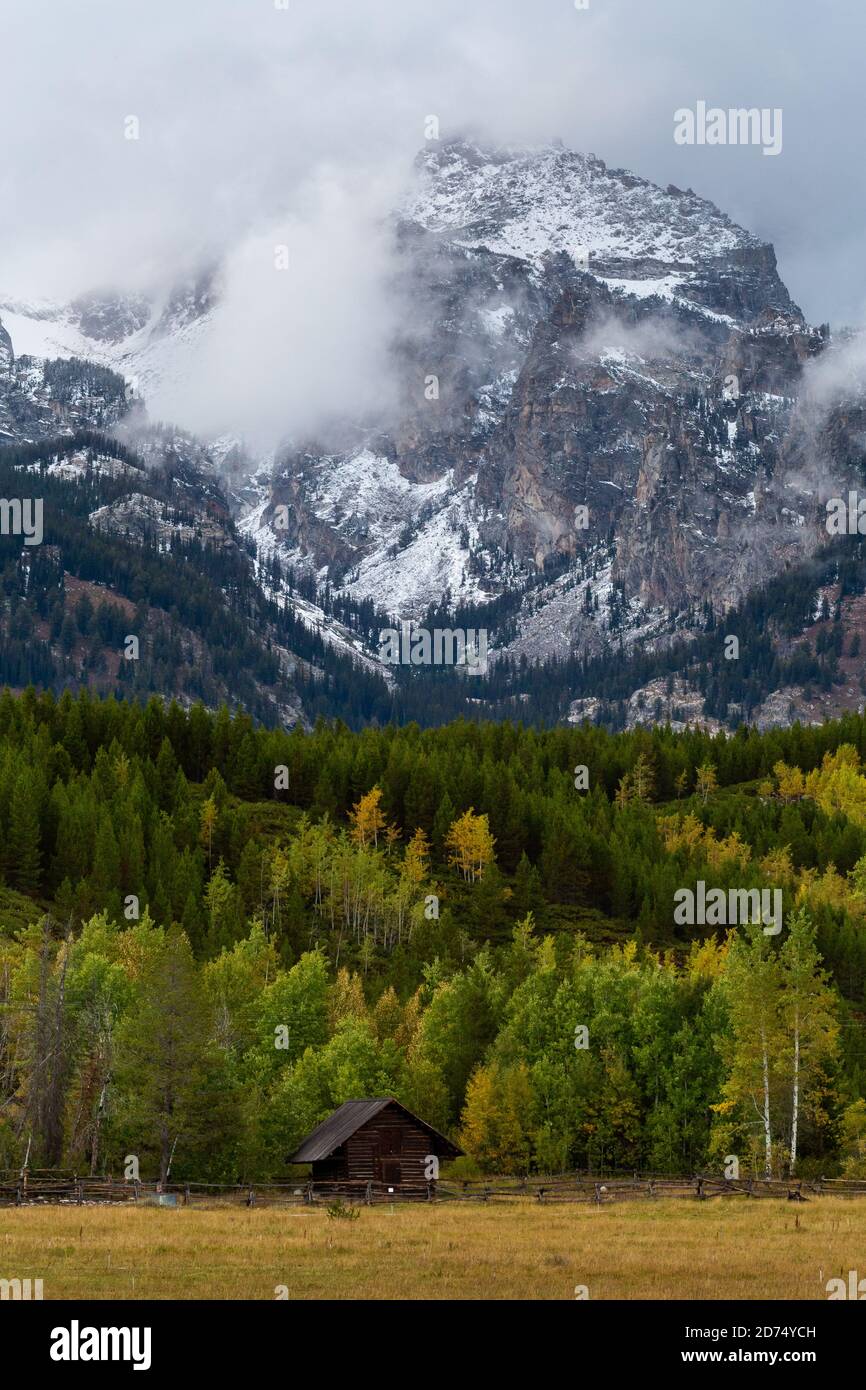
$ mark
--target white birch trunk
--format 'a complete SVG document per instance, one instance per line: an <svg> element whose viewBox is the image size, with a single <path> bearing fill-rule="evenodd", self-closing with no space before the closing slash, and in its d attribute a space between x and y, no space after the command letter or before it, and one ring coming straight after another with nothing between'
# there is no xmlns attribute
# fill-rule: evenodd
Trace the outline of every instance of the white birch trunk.
<svg viewBox="0 0 866 1390"><path fill-rule="evenodd" d="M763 1117L765 1144L765 1174L767 1178L772 1178L772 1148L770 1114L769 1074L767 1045L765 1027L761 1027L762 1065L764 1101Z"/></svg>
<svg viewBox="0 0 866 1390"><path fill-rule="evenodd" d="M799 1022L799 1010L798 1007L795 1011L794 1030L794 1051L791 1146L790 1163L790 1171L793 1176L797 1159L799 1100L800 1035Z"/></svg>

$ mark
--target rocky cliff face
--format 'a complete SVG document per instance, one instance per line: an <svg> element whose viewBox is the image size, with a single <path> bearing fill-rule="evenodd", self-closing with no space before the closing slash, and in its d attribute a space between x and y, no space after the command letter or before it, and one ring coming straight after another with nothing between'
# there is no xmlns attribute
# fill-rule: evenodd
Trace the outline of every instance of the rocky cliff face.
<svg viewBox="0 0 866 1390"><path fill-rule="evenodd" d="M807 323L780 279L773 250L690 190L665 188L558 146L515 152L456 142L432 147L418 159L414 186L393 219L395 295L401 327L391 346L391 380L364 422L342 421L325 438L296 440L257 468L226 438L210 452L184 435L175 453L192 461L197 495L219 491L212 470L220 467L243 535L258 548L257 576L267 599L276 598L330 647L373 671L379 617L418 618L433 604L466 605L490 627L491 658L597 657L610 650L658 653L699 635L752 592L800 564L827 543L824 503L866 476L866 404L849 343ZM159 376L179 342L189 348L219 302L219 277L209 270L157 306L122 296L86 296L53 318L0 309L13 331L0 330L0 441L36 440L86 425L117 428L131 396L110 370L80 363L66 380L62 365L12 353L16 338L72 330L95 359ZM616 695L627 719L691 717L703 700L685 666L669 691L666 678ZM186 524L132 495L107 505L98 524L128 536ZM811 694L767 688L766 718L812 716ZM843 625L866 629L849 590L829 595ZM138 432L137 451L172 455L171 439ZM595 694L584 689L571 717L582 717ZM333 614L355 615L343 630Z"/></svg>
<svg viewBox="0 0 866 1390"><path fill-rule="evenodd" d="M536 590L509 648L540 656L603 646L617 608L617 641L684 626L689 608L707 599L719 613L825 538L818 484L830 456L849 473L852 422L813 419L803 402L810 366L827 350L827 332L808 326L778 276L774 251L689 190L663 189L596 159L555 147L532 151L500 151L454 142L420 158L417 184L395 222L399 270L395 287L407 306L406 331L392 350L400 404L392 418L329 447L310 443L279 458L266 504L247 522L251 533L358 596L371 596L401 617L420 613L435 598L482 601L519 588L547 562L567 571L567 582Z"/></svg>
<svg viewBox="0 0 866 1390"><path fill-rule="evenodd" d="M118 424L128 409L127 390L122 377L93 363L75 360L50 362L25 355L15 356L11 338L0 319L0 444L32 442L82 428L110 429Z"/></svg>
<svg viewBox="0 0 866 1390"><path fill-rule="evenodd" d="M0 378L7 382L11 379L14 367L14 354L11 339L8 333L0 322Z"/></svg>

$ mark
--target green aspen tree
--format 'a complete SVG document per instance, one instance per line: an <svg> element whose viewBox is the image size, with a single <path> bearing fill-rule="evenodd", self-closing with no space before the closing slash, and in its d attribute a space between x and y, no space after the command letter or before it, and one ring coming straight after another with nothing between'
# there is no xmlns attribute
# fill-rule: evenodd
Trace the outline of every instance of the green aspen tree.
<svg viewBox="0 0 866 1390"><path fill-rule="evenodd" d="M788 929L780 954L782 995L781 1011L786 1033L786 1045L783 1062L789 1078L791 1093L790 1170L794 1174L797 1161L801 1115L804 1101L814 1069L835 1053L838 1034L834 1005L834 994L821 967L821 959L815 943L815 928L805 907L801 907L788 917Z"/></svg>

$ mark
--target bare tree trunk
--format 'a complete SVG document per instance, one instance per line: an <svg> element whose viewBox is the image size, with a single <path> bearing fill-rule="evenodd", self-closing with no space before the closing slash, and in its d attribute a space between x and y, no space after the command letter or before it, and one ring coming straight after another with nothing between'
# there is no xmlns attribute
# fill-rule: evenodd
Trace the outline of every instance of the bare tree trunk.
<svg viewBox="0 0 866 1390"><path fill-rule="evenodd" d="M799 1009L796 1007L794 1025L794 1052L793 1075L792 1116L791 1146L790 1157L790 1172L793 1176L797 1160L799 1099L800 1040Z"/></svg>
<svg viewBox="0 0 866 1390"><path fill-rule="evenodd" d="M762 1064L764 1102L763 1117L765 1144L765 1174L767 1178L772 1178L772 1147L770 1113L769 1073L767 1044L765 1030L762 1024L761 1030Z"/></svg>

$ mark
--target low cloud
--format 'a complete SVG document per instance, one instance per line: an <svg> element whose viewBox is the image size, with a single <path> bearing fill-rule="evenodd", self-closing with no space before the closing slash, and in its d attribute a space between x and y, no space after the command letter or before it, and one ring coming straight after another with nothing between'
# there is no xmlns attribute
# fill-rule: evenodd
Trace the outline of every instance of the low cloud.
<svg viewBox="0 0 866 1390"><path fill-rule="evenodd" d="M866 298L866 271L856 230L866 218L866 187L859 171L860 74L850 57L866 40L866 11L859 0L837 0L831 25L822 6L791 6L788 0L733 0L721 7L697 7L692 0L595 0L583 11L570 0L438 0L433 6L382 0L242 0L65 0L63 5L9 4L0 9L4 117L0 188L0 291L14 299L69 299L97 287L165 294L180 279L215 261L223 266L227 289L222 336L202 344L179 391L155 404L196 428L298 432L316 427L316 412L360 411L386 380L377 376L391 319L380 215L423 141L427 116L436 115L444 140L466 131L503 145L561 140L666 185L690 186L777 247L782 275L812 321L851 321ZM724 107L784 108L785 150L771 161L751 147L677 146L673 112L700 99ZM290 245L290 267L281 284L270 268L274 242ZM126 139L130 115L139 121L139 139Z"/></svg>
<svg viewBox="0 0 866 1390"><path fill-rule="evenodd" d="M678 324L660 317L648 316L629 324L612 313L601 318L591 326L581 340L579 352L594 355L616 350L648 362L676 360L706 350L706 342L698 332L686 325Z"/></svg>
<svg viewBox="0 0 866 1390"><path fill-rule="evenodd" d="M302 190L294 210L247 235L222 265L220 302L206 334L191 341L185 372L160 386L147 402L153 414L179 420L203 434L240 433L254 449L272 448L289 431L295 440L312 439L340 422L363 423L389 406L388 345L399 321L400 306L391 287L392 230L386 214L395 193L389 180L363 182L340 171L323 170Z"/></svg>
<svg viewBox="0 0 866 1390"><path fill-rule="evenodd" d="M824 352L809 361L804 368L802 396L805 405L825 411L842 402L866 402L866 331L852 331L838 336Z"/></svg>

